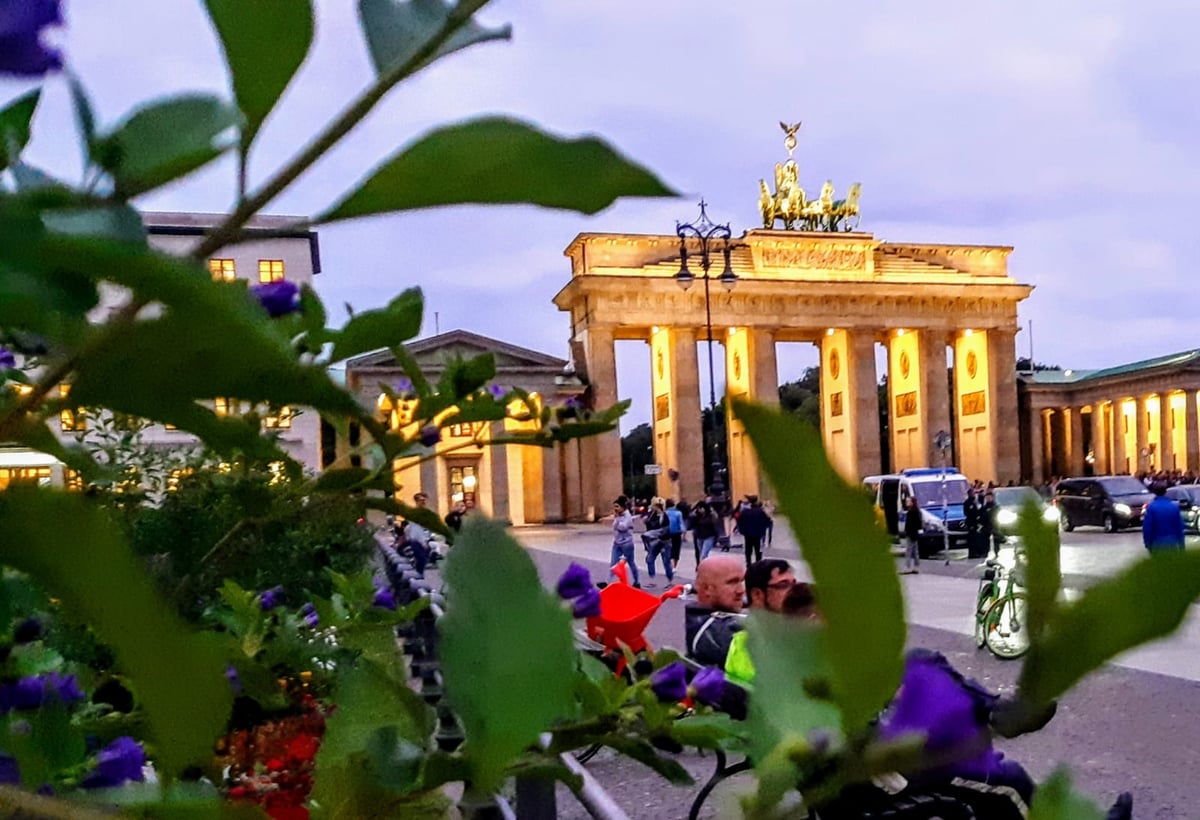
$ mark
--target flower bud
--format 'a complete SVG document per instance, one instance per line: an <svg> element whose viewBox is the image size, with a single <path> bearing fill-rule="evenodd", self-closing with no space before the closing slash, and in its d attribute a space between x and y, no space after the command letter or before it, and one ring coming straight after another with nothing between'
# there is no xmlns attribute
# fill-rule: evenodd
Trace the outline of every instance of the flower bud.
<svg viewBox="0 0 1200 820"><path fill-rule="evenodd" d="M684 699L688 693L685 665L679 661L675 661L654 673L651 677L651 689L661 702L676 702Z"/></svg>

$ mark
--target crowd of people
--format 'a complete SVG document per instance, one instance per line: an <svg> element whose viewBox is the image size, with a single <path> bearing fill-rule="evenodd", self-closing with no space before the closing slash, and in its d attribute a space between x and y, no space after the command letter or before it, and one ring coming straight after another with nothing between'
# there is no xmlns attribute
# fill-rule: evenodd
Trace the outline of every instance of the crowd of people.
<svg viewBox="0 0 1200 820"><path fill-rule="evenodd" d="M640 534L645 551L647 587L654 587L660 562L668 583L673 581L685 543L690 535L696 568L716 550L727 552L731 549L733 534L742 536L745 567L762 558L763 547L770 545L773 533L773 517L767 504L754 495L745 496L735 505L731 505L720 496L710 494L693 505L684 500L656 498L631 501L626 495L619 496L613 503L613 541L611 559L613 565L623 558L630 569L634 587L642 587L637 561L634 534Z"/></svg>

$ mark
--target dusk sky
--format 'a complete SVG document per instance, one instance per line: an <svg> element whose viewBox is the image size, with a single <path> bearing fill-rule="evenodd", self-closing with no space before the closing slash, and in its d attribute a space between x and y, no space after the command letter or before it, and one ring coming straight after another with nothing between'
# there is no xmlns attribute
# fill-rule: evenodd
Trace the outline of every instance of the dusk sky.
<svg viewBox="0 0 1200 820"><path fill-rule="evenodd" d="M757 185L785 155L778 120L803 120L796 154L806 189L832 178L840 194L853 181L863 182L862 228L885 240L1014 245L1009 270L1037 290L1022 306L1018 355L1028 355L1030 319L1037 360L1092 369L1200 346L1195 330L1200 284L1189 263L1197 254L1200 118L1194 102L1200 67L1193 43L1200 7L1184 0L1066 0L1055 2L868 1L852 4L747 0L734 4L673 0L573 0L555 3L497 0L479 15L487 24L513 23L513 41L480 45L445 59L388 97L378 111L336 151L267 211L308 215L326 206L387 155L438 123L498 112L527 118L561 134L599 133L684 193L678 200L624 200L594 218L522 207L444 209L337 225L320 231L324 269L316 285L335 318L346 301L359 310L380 305L407 286L420 285L427 296L426 333L460 327L565 357L569 322L549 301L570 275L563 248L582 231L672 232L676 219L691 220L702 194L715 221L731 221L735 234L758 226ZM111 125L151 96L191 90L225 91L227 84L218 47L198 0L75 0L66 4L67 26L56 38L93 96L101 123ZM318 0L318 35L311 57L266 127L252 156L252 176L261 180L372 78L352 1ZM78 150L62 80L51 79L27 160L71 180L79 176ZM232 163L224 162L138 203L154 210L221 211L231 204ZM647 356L626 344L621 348L622 395L649 396ZM781 355L781 382L817 357ZM6 80L5 98L23 88Z"/></svg>

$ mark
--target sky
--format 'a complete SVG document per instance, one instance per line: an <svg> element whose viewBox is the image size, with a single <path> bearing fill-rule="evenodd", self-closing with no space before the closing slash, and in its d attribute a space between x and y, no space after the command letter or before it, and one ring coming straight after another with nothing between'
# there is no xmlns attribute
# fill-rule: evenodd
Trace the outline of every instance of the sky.
<svg viewBox="0 0 1200 820"><path fill-rule="evenodd" d="M691 221L702 195L714 220L731 223L735 235L758 226L757 186L785 156L778 121L803 121L796 155L806 189L830 177L841 191L855 180L863 183L861 228L884 240L1013 245L1010 274L1037 289L1021 308L1018 355L1028 355L1031 333L1036 360L1080 369L1103 367L1198 347L1195 316L1200 290L1191 261L1200 258L1194 219L1200 214L1200 110L1193 104L1200 71L1194 43L1200 6L1189 0L983 0L863 0L853 5L779 0L572 0L554 3L494 0L477 16L488 25L513 24L512 41L479 45L445 58L391 94L358 129L266 211L306 216L321 211L387 156L438 124L498 113L521 117L562 135L597 134L659 174L681 198L622 200L594 217L522 207L437 209L321 228L322 271L315 286L336 319L344 302L359 310L379 306L406 287L419 285L427 297L425 335L461 327L566 358L569 325L549 300L570 278L564 249L579 232L673 233L675 220ZM199 0L65 0L67 26L54 37L93 97L100 123L111 126L150 97L189 91L229 92L220 52ZM285 162L373 77L352 1L316 0L317 35L311 55L261 134L251 158L252 184ZM51 79L26 159L67 179L79 179L79 152L63 81ZM222 211L232 203L233 163L223 161L137 202L147 210ZM648 419L648 348L626 342L618 352L622 394L636 398L630 422ZM816 360L815 352L780 353L781 382ZM3 80L0 99L15 97L25 86Z"/></svg>

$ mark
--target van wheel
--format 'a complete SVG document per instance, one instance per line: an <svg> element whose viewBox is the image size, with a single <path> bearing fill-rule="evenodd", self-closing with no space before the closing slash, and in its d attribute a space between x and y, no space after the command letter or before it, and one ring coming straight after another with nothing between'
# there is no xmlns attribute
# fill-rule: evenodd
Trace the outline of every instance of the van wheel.
<svg viewBox="0 0 1200 820"><path fill-rule="evenodd" d="M1074 529L1074 524L1070 519L1065 510L1062 510L1060 516L1060 523L1061 529L1065 532L1072 532Z"/></svg>
<svg viewBox="0 0 1200 820"><path fill-rule="evenodd" d="M1118 529L1114 517L1110 514L1105 514L1103 518L1103 529L1105 533L1115 533Z"/></svg>

